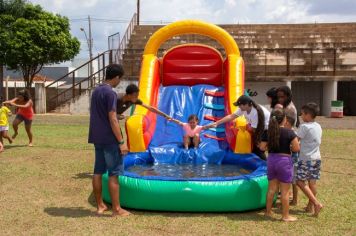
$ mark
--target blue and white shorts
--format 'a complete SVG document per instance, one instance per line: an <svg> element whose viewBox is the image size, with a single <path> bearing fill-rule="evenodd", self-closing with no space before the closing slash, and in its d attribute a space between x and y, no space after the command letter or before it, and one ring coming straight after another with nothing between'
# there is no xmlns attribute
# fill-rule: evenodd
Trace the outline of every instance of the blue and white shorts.
<svg viewBox="0 0 356 236"><path fill-rule="evenodd" d="M297 174L296 179L301 181L314 180L319 180L320 178L321 160L315 160L311 161L298 161L297 172Z"/></svg>

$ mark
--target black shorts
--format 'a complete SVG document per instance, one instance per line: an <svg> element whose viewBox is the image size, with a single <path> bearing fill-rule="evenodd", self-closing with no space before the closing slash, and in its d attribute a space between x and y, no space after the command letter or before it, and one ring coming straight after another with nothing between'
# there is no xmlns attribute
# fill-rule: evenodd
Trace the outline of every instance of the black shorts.
<svg viewBox="0 0 356 236"><path fill-rule="evenodd" d="M21 122L24 121L25 125L31 125L32 124L32 120L27 119L23 116L19 114L17 114L15 118L16 119L20 120Z"/></svg>

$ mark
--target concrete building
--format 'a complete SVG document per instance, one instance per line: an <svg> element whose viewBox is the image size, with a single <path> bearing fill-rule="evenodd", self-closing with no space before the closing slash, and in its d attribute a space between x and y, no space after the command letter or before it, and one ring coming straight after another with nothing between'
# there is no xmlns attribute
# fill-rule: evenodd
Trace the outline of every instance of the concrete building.
<svg viewBox="0 0 356 236"><path fill-rule="evenodd" d="M295 104L299 108L307 102L315 102L320 105L322 115L330 116L331 100L344 100L345 115L356 115L356 76L356 23L323 23L321 24L272 24L220 25L232 35L237 42L245 62L245 69L246 90L250 90L252 95L259 104L266 104L265 92L272 87L287 85L291 87ZM140 25L135 27L122 57L127 78L134 81L138 81L141 60L143 49L149 38L162 25ZM202 43L215 47L224 55L223 47L215 41L199 35L181 35L167 41L160 47L160 55L163 55L164 51L179 44L188 43Z"/></svg>

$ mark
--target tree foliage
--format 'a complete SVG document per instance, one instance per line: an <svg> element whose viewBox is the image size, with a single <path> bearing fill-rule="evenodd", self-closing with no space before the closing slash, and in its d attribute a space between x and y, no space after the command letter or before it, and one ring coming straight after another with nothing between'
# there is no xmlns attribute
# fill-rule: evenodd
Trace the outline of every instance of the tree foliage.
<svg viewBox="0 0 356 236"><path fill-rule="evenodd" d="M0 57L2 58L0 62L7 66L8 68L16 70L21 70L26 84L27 88L31 87L34 76L42 69L43 65L58 63L70 60L79 53L80 44L77 38L71 36L70 31L70 27L68 18L50 13L45 11L38 5L33 5L20 0L6 1L16 3L24 8L19 7L15 9L12 7L3 7L4 5L0 3Z"/></svg>

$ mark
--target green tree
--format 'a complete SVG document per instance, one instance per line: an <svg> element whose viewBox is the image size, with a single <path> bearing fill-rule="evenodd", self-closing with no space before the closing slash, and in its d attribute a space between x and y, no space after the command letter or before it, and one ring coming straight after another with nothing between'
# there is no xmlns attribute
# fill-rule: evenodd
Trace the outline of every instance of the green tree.
<svg viewBox="0 0 356 236"><path fill-rule="evenodd" d="M9 26L14 19L17 18L22 17L24 12L24 8L26 1L24 0L0 0L0 54L0 95L1 95L3 88L3 67L6 63L5 62L6 44L4 43L6 39L4 34Z"/></svg>
<svg viewBox="0 0 356 236"><path fill-rule="evenodd" d="M10 14L1 14L0 19L2 29L0 32L0 48L3 58L3 62L8 68L21 71L27 88L31 87L35 75L42 69L43 65L58 63L70 60L79 53L80 43L77 38L71 36L69 22L68 18L50 13L45 11L38 5L33 5L25 2L23 11L20 11L20 17L14 16Z"/></svg>

